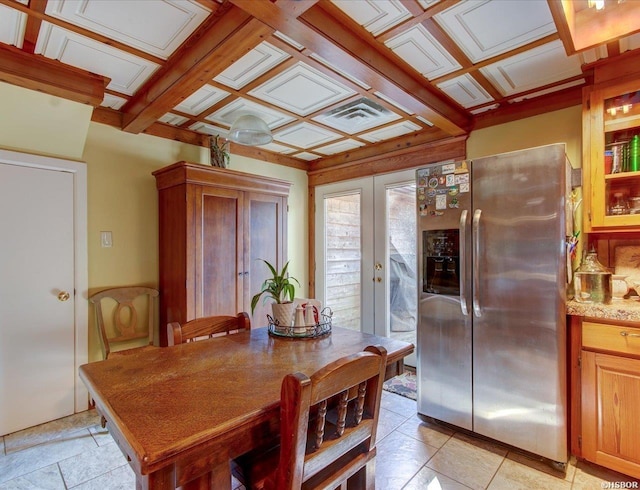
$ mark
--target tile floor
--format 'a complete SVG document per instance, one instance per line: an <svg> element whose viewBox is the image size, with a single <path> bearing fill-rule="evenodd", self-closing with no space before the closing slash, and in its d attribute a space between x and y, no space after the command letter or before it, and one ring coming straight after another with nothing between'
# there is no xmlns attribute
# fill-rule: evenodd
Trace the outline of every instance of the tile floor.
<svg viewBox="0 0 640 490"><path fill-rule="evenodd" d="M559 475L548 465L529 459L498 444L488 442L423 421L416 414L416 403L409 399L383 391L382 410L379 428L376 468L376 489L381 490L402 489L406 490L535 489L597 490L605 487L609 482L636 482L631 478L581 462L571 462L565 475ZM79 489L90 490L135 489L135 477L108 432L99 426L99 419L93 410L4 436L0 441L0 490L34 489L53 490ZM616 488L639 488L628 484Z"/></svg>

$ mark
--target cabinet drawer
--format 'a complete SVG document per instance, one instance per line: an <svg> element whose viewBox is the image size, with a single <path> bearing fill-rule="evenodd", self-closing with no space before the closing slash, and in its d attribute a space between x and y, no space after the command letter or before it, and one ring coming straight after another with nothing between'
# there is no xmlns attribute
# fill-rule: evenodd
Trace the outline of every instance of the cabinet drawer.
<svg viewBox="0 0 640 490"><path fill-rule="evenodd" d="M582 326L582 344L583 348L609 351L640 356L640 328L583 321Z"/></svg>

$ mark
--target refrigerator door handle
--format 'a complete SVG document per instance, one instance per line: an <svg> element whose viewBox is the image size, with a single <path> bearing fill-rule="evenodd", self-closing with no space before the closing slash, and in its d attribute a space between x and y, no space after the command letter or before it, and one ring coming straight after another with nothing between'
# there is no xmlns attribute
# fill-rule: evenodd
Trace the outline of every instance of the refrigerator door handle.
<svg viewBox="0 0 640 490"><path fill-rule="evenodd" d="M468 212L467 210L463 210L460 217L459 226L459 237L460 242L459 246L460 252L459 256L460 258L460 271L459 275L460 279L460 304L462 313L465 317L469 315L469 310L466 297L466 225Z"/></svg>
<svg viewBox="0 0 640 490"><path fill-rule="evenodd" d="M473 282L472 286L473 290L472 296L473 300L473 310L476 317L482 317L482 312L479 297L479 291L480 273L479 269L480 243L480 221L482 210L477 208L474 213L472 224L472 238L474 245L472 265L473 269Z"/></svg>

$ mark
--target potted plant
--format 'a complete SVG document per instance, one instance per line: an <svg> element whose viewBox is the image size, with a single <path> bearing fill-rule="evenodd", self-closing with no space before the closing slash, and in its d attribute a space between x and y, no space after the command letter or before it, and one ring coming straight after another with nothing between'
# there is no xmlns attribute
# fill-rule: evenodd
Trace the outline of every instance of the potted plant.
<svg viewBox="0 0 640 490"><path fill-rule="evenodd" d="M291 326L294 312L293 306L293 300L295 296L295 288L294 281L300 286L298 280L288 275L287 270L290 262L285 263L282 270L278 271L274 266L264 259L260 259L266 264L271 273L271 277L268 277L262 284L260 292L254 295L251 301L251 307L252 315L260 298L264 296L263 302L270 298L273 300L272 307L272 315L277 327L287 327Z"/></svg>
<svg viewBox="0 0 640 490"><path fill-rule="evenodd" d="M210 155L211 165L217 167L225 168L228 166L230 155L228 149L228 141L222 140L219 135L215 135L210 137Z"/></svg>

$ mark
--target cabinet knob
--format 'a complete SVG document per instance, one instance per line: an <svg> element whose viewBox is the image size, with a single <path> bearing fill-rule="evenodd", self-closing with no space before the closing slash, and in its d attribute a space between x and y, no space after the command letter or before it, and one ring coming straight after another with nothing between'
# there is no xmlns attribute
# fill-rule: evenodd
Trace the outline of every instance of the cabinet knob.
<svg viewBox="0 0 640 490"><path fill-rule="evenodd" d="M61 291L57 296L58 300L62 302L68 301L70 299L70 295L69 293L65 291Z"/></svg>
<svg viewBox="0 0 640 490"><path fill-rule="evenodd" d="M620 334L621 336L626 337L640 337L640 334L634 333L630 333L626 331L621 331Z"/></svg>

